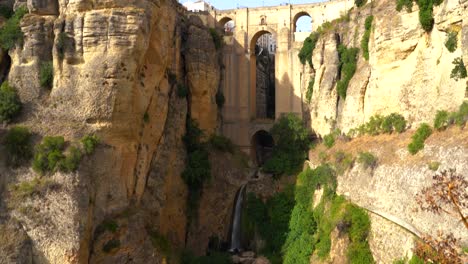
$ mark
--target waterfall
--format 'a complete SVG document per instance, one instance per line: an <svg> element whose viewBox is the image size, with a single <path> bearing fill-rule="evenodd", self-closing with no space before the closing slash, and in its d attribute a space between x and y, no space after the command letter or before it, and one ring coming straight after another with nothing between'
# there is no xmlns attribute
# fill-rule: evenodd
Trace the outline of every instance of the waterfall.
<svg viewBox="0 0 468 264"><path fill-rule="evenodd" d="M230 248L229 251L233 252L237 252L241 250L241 220L242 206L244 198L245 192L246 184L242 186L241 186L236 197L235 204L234 212L233 216L231 232Z"/></svg>

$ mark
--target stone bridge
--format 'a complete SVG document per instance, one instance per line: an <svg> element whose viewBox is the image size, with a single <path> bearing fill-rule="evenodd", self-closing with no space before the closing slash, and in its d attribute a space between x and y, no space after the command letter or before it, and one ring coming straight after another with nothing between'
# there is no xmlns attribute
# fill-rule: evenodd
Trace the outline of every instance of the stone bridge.
<svg viewBox="0 0 468 264"><path fill-rule="evenodd" d="M224 57L224 66L222 90L226 99L223 115L223 133L248 152L252 144L252 135L259 129L268 129L272 123L261 120L256 116L256 59L255 48L258 38L266 33L270 33L276 41L275 60L275 119L286 113L295 113L301 116L303 106L301 87L304 87L302 83L302 73L304 69L298 58L299 51L302 46L305 33L309 36L310 32L296 32L296 21L304 15L312 17L312 32L325 22L334 20L346 14L354 5L354 0L335 0L318 3L250 8L243 8L228 10L213 10L210 14L214 19L215 26L222 27L229 21L234 21L235 29L232 34L226 34L224 38L225 44L223 49Z"/></svg>

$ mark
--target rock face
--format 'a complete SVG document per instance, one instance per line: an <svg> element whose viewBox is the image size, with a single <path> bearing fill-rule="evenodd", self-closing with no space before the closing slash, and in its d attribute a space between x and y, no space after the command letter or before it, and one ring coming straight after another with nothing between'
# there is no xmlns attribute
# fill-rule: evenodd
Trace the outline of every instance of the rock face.
<svg viewBox="0 0 468 264"><path fill-rule="evenodd" d="M340 22L334 29L322 35L313 53L313 70L311 75L305 68L304 73L315 78L314 90L309 109L312 129L322 136L337 127L345 132L360 125L376 114L385 115L395 112L402 114L412 125L432 120L437 110L455 110L464 100L467 84L467 79L457 81L449 77L453 66L452 61L461 55L467 65L468 55L466 1L446 0L439 6L434 8L435 27L430 33L425 33L419 24L417 4L413 8L413 12L408 13L404 8L401 12L395 11L395 1L386 0L376 1L365 7L351 12L349 22ZM374 15L369 45L370 60L366 61L360 52L357 64L357 70L348 87L346 99L340 99L336 91L336 83L340 76L340 71L337 47L342 44L348 47L360 47L364 29L364 21L368 15ZM444 45L447 37L447 33L452 30L458 32L458 48L451 54ZM303 92L307 90L308 82L303 82Z"/></svg>
<svg viewBox="0 0 468 264"><path fill-rule="evenodd" d="M97 134L101 142L94 155L84 158L77 172L72 174L56 173L46 177L56 186L9 208L6 218L16 216L34 245L31 255L33 263L123 263L131 259L138 262L161 263L167 255L152 243L151 235L154 230L177 247L184 247L186 232L186 187L181 177L185 164L185 148L182 141L188 115L196 120L207 135L213 134L218 126L218 108L214 99L219 87L220 73L217 52L207 27L197 20L185 20L186 13L176 1L136 0L132 1L50 0L15 1L15 7L26 4L30 12L21 20L21 29L24 34L24 44L8 51L11 62L8 79L17 89L25 110L16 125L27 126L35 135L35 142L44 136L63 135L67 141L77 141L86 134ZM3 150L0 154L0 183L5 186L34 179L36 175L27 165L13 171L4 165L5 154ZM44 62L52 62L54 79L52 87L46 88L40 86L39 73ZM96 233L96 228L106 219L115 219L119 227L117 232ZM176 89L181 85L189 88L189 98L179 96ZM118 240L120 245L109 254L103 247ZM8 188L1 187L0 195L11 198ZM130 215L124 212L134 209Z"/></svg>

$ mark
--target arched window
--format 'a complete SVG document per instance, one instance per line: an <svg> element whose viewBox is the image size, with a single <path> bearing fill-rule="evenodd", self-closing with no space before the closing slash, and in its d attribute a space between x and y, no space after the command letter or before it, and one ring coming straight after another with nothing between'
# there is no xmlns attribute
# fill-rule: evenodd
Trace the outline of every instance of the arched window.
<svg viewBox="0 0 468 264"><path fill-rule="evenodd" d="M294 23L294 32L311 32L312 30L312 19L310 15L308 13L304 12L300 12L295 16Z"/></svg>

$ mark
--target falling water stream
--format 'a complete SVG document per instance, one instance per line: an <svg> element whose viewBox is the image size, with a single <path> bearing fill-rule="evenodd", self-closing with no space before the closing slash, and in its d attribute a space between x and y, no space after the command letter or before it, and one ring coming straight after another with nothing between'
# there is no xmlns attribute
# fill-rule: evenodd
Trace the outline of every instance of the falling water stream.
<svg viewBox="0 0 468 264"><path fill-rule="evenodd" d="M246 184L239 189L236 199L234 213L232 223L232 230L230 243L230 247L229 251L232 252L237 252L241 251L241 217L243 200L244 200Z"/></svg>

